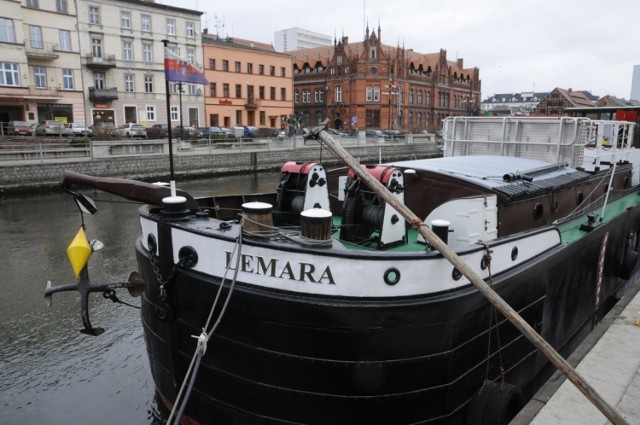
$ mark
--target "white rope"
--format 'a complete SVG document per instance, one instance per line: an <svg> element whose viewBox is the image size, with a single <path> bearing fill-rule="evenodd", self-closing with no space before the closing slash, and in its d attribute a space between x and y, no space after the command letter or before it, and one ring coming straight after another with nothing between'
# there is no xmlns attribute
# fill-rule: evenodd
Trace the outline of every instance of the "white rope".
<svg viewBox="0 0 640 425"><path fill-rule="evenodd" d="M171 411L171 412L166 424L170 424L176 412L176 408L180 405L180 410L175 417L175 425L179 424L180 419L188 398L201 359L205 354L209 339L217 327L225 311L233 289L236 280L239 267L241 246L242 246L242 232L240 232L237 242L234 247L231 257L238 251L233 279L229 292L222 310L217 321L208 333L206 330L208 328L225 283L231 262L227 266L211 309L206 323L201 334L197 336L191 335L198 340L193 356ZM179 402L185 389L189 380L191 381L184 400L180 403Z"/></svg>

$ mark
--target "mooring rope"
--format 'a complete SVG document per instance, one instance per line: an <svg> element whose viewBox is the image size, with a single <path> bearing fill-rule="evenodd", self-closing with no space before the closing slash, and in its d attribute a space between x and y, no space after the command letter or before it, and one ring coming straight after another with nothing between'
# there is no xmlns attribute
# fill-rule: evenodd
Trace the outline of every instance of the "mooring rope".
<svg viewBox="0 0 640 425"><path fill-rule="evenodd" d="M174 425L179 425L182 416L187 403L197 375L201 360L205 353L209 340L219 325L225 313L236 283L239 267L242 248L242 231L240 231L231 258L237 253L234 273L233 278L229 287L229 291L216 321L208 332L207 329L210 324L215 310L226 282L227 274L230 268L230 262L227 266L205 325L201 334L197 336L193 335L198 341L191 361L167 422L170 423L176 412L176 408L179 404L180 406L175 417ZM181 396L184 390L184 397Z"/></svg>

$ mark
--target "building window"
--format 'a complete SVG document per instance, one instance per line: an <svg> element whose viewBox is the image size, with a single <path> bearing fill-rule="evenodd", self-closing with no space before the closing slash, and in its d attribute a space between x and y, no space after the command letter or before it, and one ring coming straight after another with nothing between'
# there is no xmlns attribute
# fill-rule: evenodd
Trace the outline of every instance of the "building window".
<svg viewBox="0 0 640 425"><path fill-rule="evenodd" d="M263 86L259 86L259 99L264 99L265 97L265 87Z"/></svg>
<svg viewBox="0 0 640 425"><path fill-rule="evenodd" d="M47 87L46 72L46 68L42 66L35 66L33 67L34 73L35 88L45 88Z"/></svg>
<svg viewBox="0 0 640 425"><path fill-rule="evenodd" d="M146 108L146 117L147 121L155 121L156 119L156 109L155 105L147 105Z"/></svg>
<svg viewBox="0 0 640 425"><path fill-rule="evenodd" d="M315 103L321 103L320 98L320 96L321 90L316 89L315 91L314 89L314 99Z"/></svg>
<svg viewBox="0 0 640 425"><path fill-rule="evenodd" d="M141 17L141 30L144 32L151 32L152 27L151 24L151 16L146 14L142 14Z"/></svg>
<svg viewBox="0 0 640 425"><path fill-rule="evenodd" d="M148 93L153 93L154 91L153 85L154 87L153 75L145 75L144 80L145 88L145 92Z"/></svg>
<svg viewBox="0 0 640 425"><path fill-rule="evenodd" d="M0 62L0 86L20 86L20 81L18 69L18 63Z"/></svg>
<svg viewBox="0 0 640 425"><path fill-rule="evenodd" d="M91 39L91 41L92 57L96 58L97 57L102 57L102 40L100 37L94 36Z"/></svg>
<svg viewBox="0 0 640 425"><path fill-rule="evenodd" d="M286 101L286 88L281 88L281 99L279 100Z"/></svg>
<svg viewBox="0 0 640 425"><path fill-rule="evenodd" d="M224 71L228 71L229 69L229 61L227 60L223 60L222 63L222 70Z"/></svg>
<svg viewBox="0 0 640 425"><path fill-rule="evenodd" d="M275 87L270 87L270 100L276 100L276 92Z"/></svg>
<svg viewBox="0 0 640 425"><path fill-rule="evenodd" d="M238 61L236 61L234 65L235 72L239 73L240 71L241 73L241 63Z"/></svg>
<svg viewBox="0 0 640 425"><path fill-rule="evenodd" d="M226 98L230 97L229 94L229 85L228 83L224 83L223 86L223 97Z"/></svg>
<svg viewBox="0 0 640 425"><path fill-rule="evenodd" d="M264 75L264 66L265 65L259 64L258 69L258 74L260 75Z"/></svg>
<svg viewBox="0 0 640 425"><path fill-rule="evenodd" d="M123 54L123 60L130 61L134 60L133 59L133 49L132 44L133 44L131 40L127 40L122 42Z"/></svg>
<svg viewBox="0 0 640 425"><path fill-rule="evenodd" d="M415 90L411 89L409 91L408 103L411 104L413 104L414 100L414 91ZM455 102L455 97L454 99L454 104Z"/></svg>
<svg viewBox="0 0 640 425"><path fill-rule="evenodd" d="M35 8L39 8L38 1L39 0L27 0L26 2L26 6L29 7Z"/></svg>
<svg viewBox="0 0 640 425"><path fill-rule="evenodd" d="M275 76L275 66L270 66L270 74L268 75Z"/></svg>
<svg viewBox="0 0 640 425"><path fill-rule="evenodd" d="M373 98L373 90L371 86L367 86L366 89L366 100L367 102L371 102Z"/></svg>
<svg viewBox="0 0 640 425"><path fill-rule="evenodd" d="M259 124L263 126L266 124L266 115L265 111L260 111L259 118Z"/></svg>
<svg viewBox="0 0 640 425"><path fill-rule="evenodd" d="M170 111L170 117L171 121L179 121L179 107L177 106L171 106Z"/></svg>
<svg viewBox="0 0 640 425"><path fill-rule="evenodd" d="M377 57L377 46L371 46L370 49L370 53L369 58L372 59L376 59Z"/></svg>
<svg viewBox="0 0 640 425"><path fill-rule="evenodd" d="M337 86L335 89L335 103L342 102L342 88L341 86Z"/></svg>
<svg viewBox="0 0 640 425"><path fill-rule="evenodd" d="M16 39L15 38L15 33L12 19L0 18L0 42L15 43Z"/></svg>
<svg viewBox="0 0 640 425"><path fill-rule="evenodd" d="M209 69L214 70L216 69L216 60L214 59L209 59Z"/></svg>
<svg viewBox="0 0 640 425"><path fill-rule="evenodd" d="M236 113L236 125L242 125L242 112L241 110L237 110Z"/></svg>
<svg viewBox="0 0 640 425"><path fill-rule="evenodd" d="M315 115L316 119L316 124L320 124L322 123L324 119L323 114L321 111L317 111Z"/></svg>
<svg viewBox="0 0 640 425"><path fill-rule="evenodd" d="M195 26L194 22L186 22L186 37L189 38L194 38L195 36Z"/></svg>
<svg viewBox="0 0 640 425"><path fill-rule="evenodd" d="M126 29L130 29L131 27L131 15L129 11L121 11L121 28Z"/></svg>
<svg viewBox="0 0 640 425"><path fill-rule="evenodd" d="M303 90L302 95L302 102L303 104L308 103L310 103L310 90Z"/></svg>
<svg viewBox="0 0 640 425"><path fill-rule="evenodd" d="M74 82L74 73L73 69L63 69L62 71L63 77L63 88L66 90L74 90L75 85Z"/></svg>
<svg viewBox="0 0 640 425"><path fill-rule="evenodd" d="M68 11L68 4L67 0L56 0L56 11L60 13L67 13Z"/></svg>
<svg viewBox="0 0 640 425"><path fill-rule="evenodd" d="M241 89L242 85L240 84L236 84L235 87L235 97L237 98L241 98L242 96L242 91Z"/></svg>
<svg viewBox="0 0 640 425"><path fill-rule="evenodd" d="M380 96L381 92L380 90L380 86L375 86L373 92L373 101L375 102L379 102L380 100Z"/></svg>
<svg viewBox="0 0 640 425"><path fill-rule="evenodd" d="M179 48L175 46L167 46L167 49L172 53L179 56Z"/></svg>
<svg viewBox="0 0 640 425"><path fill-rule="evenodd" d="M196 86L196 84L188 84L188 93L191 95L196 95L198 94L198 90Z"/></svg>
<svg viewBox="0 0 640 425"><path fill-rule="evenodd" d="M417 93L417 104L421 105L423 102L423 92L422 90L418 90Z"/></svg>
<svg viewBox="0 0 640 425"><path fill-rule="evenodd" d="M125 80L125 92L134 92L134 75L132 74L125 74L124 78Z"/></svg>
<svg viewBox="0 0 640 425"><path fill-rule="evenodd" d="M285 67L281 67L281 77L286 77L286 69Z"/></svg>
<svg viewBox="0 0 640 425"><path fill-rule="evenodd" d="M186 51L187 60L192 64L195 63L195 50L192 48L187 48Z"/></svg>
<svg viewBox="0 0 640 425"><path fill-rule="evenodd" d="M66 30L59 30L59 50L68 52L72 51L72 48L70 31Z"/></svg>
<svg viewBox="0 0 640 425"><path fill-rule="evenodd" d="M251 63L247 63L247 73L252 74L253 72L253 64Z"/></svg>
<svg viewBox="0 0 640 425"><path fill-rule="evenodd" d="M31 26L30 24L29 28L30 44L32 48L42 49L44 46L41 27L39 26Z"/></svg>
<svg viewBox="0 0 640 425"><path fill-rule="evenodd" d="M100 8L96 6L89 6L89 23L92 24L100 24Z"/></svg>
<svg viewBox="0 0 640 425"><path fill-rule="evenodd" d="M166 24L167 34L170 35L176 35L176 23L175 19L166 19Z"/></svg>
<svg viewBox="0 0 640 425"><path fill-rule="evenodd" d="M104 72L94 72L93 77L94 75L94 87L97 89L105 89L105 82L106 78Z"/></svg>
<svg viewBox="0 0 640 425"><path fill-rule="evenodd" d="M217 97L217 88L216 83L210 83L209 87L210 89L210 96L213 97Z"/></svg>
<svg viewBox="0 0 640 425"><path fill-rule="evenodd" d="M153 53L152 44L147 42L142 43L143 57L144 62L150 63L153 62Z"/></svg>
<svg viewBox="0 0 640 425"><path fill-rule="evenodd" d="M299 103L299 92L300 91L296 90L294 92L294 103L297 104Z"/></svg>

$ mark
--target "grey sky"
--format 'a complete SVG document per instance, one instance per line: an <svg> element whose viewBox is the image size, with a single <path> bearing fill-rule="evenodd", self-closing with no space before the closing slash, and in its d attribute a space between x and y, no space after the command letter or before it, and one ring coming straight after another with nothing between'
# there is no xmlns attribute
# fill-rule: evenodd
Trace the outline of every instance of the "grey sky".
<svg viewBox="0 0 640 425"><path fill-rule="evenodd" d="M640 1L634 0L478 0L408 0L393 2L386 0L325 0L321 2L295 2L279 0L239 0L222 2L207 0L156 0L162 3L204 11L201 23L213 33L272 43L275 31L295 27L340 37L345 34L352 41L362 41L366 21L373 30L380 22L383 44L399 44L421 53L430 53L445 49L449 59L463 58L465 67L479 67L483 99L493 94L527 91L550 91L555 87L589 90L595 95L602 96L608 94L629 99L633 66L640 63Z"/></svg>

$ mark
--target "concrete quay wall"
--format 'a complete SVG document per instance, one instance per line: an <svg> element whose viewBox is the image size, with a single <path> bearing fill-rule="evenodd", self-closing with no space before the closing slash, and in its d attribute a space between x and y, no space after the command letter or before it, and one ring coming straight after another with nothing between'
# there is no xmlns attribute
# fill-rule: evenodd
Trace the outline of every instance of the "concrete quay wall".
<svg viewBox="0 0 640 425"><path fill-rule="evenodd" d="M28 191L34 189L55 187L61 183L63 172L67 170L98 177L114 177L146 180L161 179L168 179L170 167L168 154L147 154L149 155L123 156L110 158L78 159L72 158L31 163L19 162L13 163L4 163L0 165L0 191L6 193L12 191ZM174 171L176 176L191 177L253 172L257 171L278 170L287 160L320 162L326 165L333 165L341 163L325 148L321 150L319 146L305 146L288 149L244 151L230 150L223 152L195 151L174 153ZM440 155L436 145L432 143L389 143L366 146L344 146L356 159L364 163L378 163L379 158L384 162L404 159L430 157Z"/></svg>

